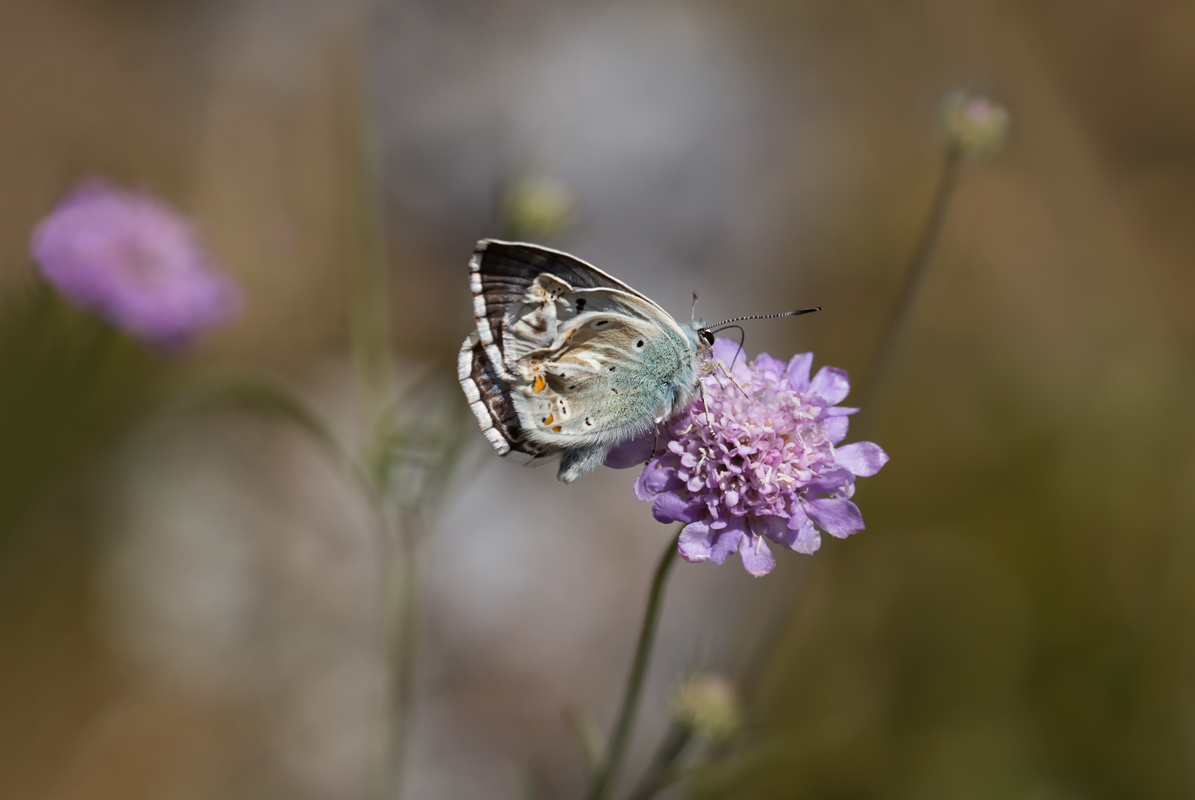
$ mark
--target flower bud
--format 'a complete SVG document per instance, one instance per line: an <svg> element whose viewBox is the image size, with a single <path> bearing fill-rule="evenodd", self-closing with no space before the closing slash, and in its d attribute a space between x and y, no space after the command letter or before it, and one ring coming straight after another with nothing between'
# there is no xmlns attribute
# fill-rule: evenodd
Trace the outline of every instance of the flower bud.
<svg viewBox="0 0 1195 800"><path fill-rule="evenodd" d="M946 95L941 106L941 124L949 146L966 155L974 157L993 155L1000 150L1007 134L1009 123L1009 115L1006 109L986 95L966 90L956 90Z"/></svg>
<svg viewBox="0 0 1195 800"><path fill-rule="evenodd" d="M730 680L720 675L703 674L690 676L675 687L670 704L674 718L701 737L714 742L725 740L734 734L741 725L741 714L735 689Z"/></svg>
<svg viewBox="0 0 1195 800"><path fill-rule="evenodd" d="M507 235L518 240L536 241L554 236L562 232L570 223L573 210L573 198L566 185L556 179L545 176L526 176L514 182L509 188L503 198L501 211Z"/></svg>

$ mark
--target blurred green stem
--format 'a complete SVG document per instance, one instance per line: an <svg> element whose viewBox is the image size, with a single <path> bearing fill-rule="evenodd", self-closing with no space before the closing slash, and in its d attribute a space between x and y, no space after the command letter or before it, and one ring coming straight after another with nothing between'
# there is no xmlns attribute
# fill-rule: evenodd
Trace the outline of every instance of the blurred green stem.
<svg viewBox="0 0 1195 800"><path fill-rule="evenodd" d="M616 779L629 742L632 726L639 701L661 610L666 579L677 554L679 530L677 536L671 539L657 565L653 578L631 669L624 692L621 708L602 762L596 772L587 796L588 800L605 800L609 795Z"/></svg>
<svg viewBox="0 0 1195 800"><path fill-rule="evenodd" d="M410 724L412 684L417 642L419 514L399 507L383 472L375 472L373 465L381 443L380 437L392 387L389 303L390 299L381 193L377 178L381 173L368 112L366 70L361 62L362 44L354 39L347 44L344 70L347 93L345 155L349 177L345 189L347 210L346 245L349 268L349 310L352 358L356 380L361 460L371 479L372 504L380 523L377 527L378 548L383 571L381 577L380 642L384 663L380 753L381 758L375 788L377 800L395 800L402 795Z"/></svg>
<svg viewBox="0 0 1195 800"><path fill-rule="evenodd" d="M675 721L670 727L663 740L650 767L644 777L629 798L629 800L649 800L675 780L676 775L675 764L692 738L692 729Z"/></svg>
<svg viewBox="0 0 1195 800"><path fill-rule="evenodd" d="M906 268L904 281L899 297L890 314L874 360L867 375L867 387L861 408L868 409L877 408L914 308L916 299L933 256L961 169L963 154L957 147L948 147L945 152L943 170L929 213L912 256ZM874 427L877 419L873 411L870 418Z"/></svg>
<svg viewBox="0 0 1195 800"><path fill-rule="evenodd" d="M377 176L381 174L377 149L367 111L365 72L356 53L349 58L349 99L347 112L346 157L350 178L346 187L347 209L347 245L350 276L350 320L352 355L357 379L362 431L372 431L381 414L391 388L389 291L382 195Z"/></svg>
<svg viewBox="0 0 1195 800"><path fill-rule="evenodd" d="M379 800L394 800L403 794L407 744L409 740L418 619L418 569L420 528L414 514L400 514L392 529L397 535L385 560L383 591L386 601L384 610L383 631L386 636L387 690L385 729L384 777L379 786Z"/></svg>

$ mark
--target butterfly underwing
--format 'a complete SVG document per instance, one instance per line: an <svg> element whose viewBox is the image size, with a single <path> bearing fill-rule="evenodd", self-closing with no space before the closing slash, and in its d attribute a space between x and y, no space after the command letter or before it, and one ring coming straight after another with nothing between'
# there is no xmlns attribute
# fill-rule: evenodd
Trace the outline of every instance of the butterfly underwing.
<svg viewBox="0 0 1195 800"><path fill-rule="evenodd" d="M703 321L679 323L653 301L602 271L566 253L530 244L485 240L478 242L469 265L476 329L462 344L458 364L458 378L485 437L503 458L523 463L540 463L559 456L558 478L568 484L600 465L613 445L642 435L691 404L699 392L705 354L713 339Z"/></svg>

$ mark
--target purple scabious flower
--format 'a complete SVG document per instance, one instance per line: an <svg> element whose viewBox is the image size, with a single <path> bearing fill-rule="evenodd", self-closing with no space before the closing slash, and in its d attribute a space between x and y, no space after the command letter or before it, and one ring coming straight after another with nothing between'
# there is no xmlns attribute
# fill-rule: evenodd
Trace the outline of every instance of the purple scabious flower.
<svg viewBox="0 0 1195 800"><path fill-rule="evenodd" d="M824 366L810 379L813 353L802 353L785 363L762 353L750 364L739 363L730 371L742 390L721 372L704 378L709 417L699 397L687 411L660 426L658 442L650 437L621 445L607 459L608 466L623 467L641 463L655 451L634 485L637 497L653 504L653 515L658 521L686 523L679 540L679 553L686 561L723 563L730 554L738 552L748 573L762 577L776 566L768 541L806 555L820 549L820 530L841 539L864 528L860 511L852 501L855 477L875 475L889 458L875 443L863 442L839 446L848 432L848 416L859 409L836 406L850 392L846 371ZM729 367L739 345L721 338L713 345L713 357Z"/></svg>
<svg viewBox="0 0 1195 800"><path fill-rule="evenodd" d="M241 309L240 293L230 278L216 268L187 218L147 193L127 191L96 179L79 184L34 230L30 252L47 280L80 306L96 312L116 326L138 338L172 349L188 345L201 333L230 321Z"/></svg>

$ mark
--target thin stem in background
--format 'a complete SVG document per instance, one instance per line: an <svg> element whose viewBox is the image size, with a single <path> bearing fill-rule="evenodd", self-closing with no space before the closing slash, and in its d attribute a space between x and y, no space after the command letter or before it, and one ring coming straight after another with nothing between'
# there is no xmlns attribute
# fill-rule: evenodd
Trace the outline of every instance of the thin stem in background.
<svg viewBox="0 0 1195 800"><path fill-rule="evenodd" d="M868 411L872 429L876 424L877 418L874 411L878 406L895 358L912 314L916 299L940 237L941 230L960 174L963 157L962 151L956 147L948 147L945 153L942 175L926 221L906 270L904 282L898 299L892 310L877 352L869 372L862 408Z"/></svg>
<svg viewBox="0 0 1195 800"><path fill-rule="evenodd" d="M383 660L380 690L377 757L381 760L374 771L371 795L378 800L396 800L402 796L410 725L410 704L417 638L418 554L418 524L415 518L398 508L382 474L374 470L385 411L393 386L391 364L388 268L376 142L368 111L368 82L359 35L347 39L341 74L346 90L344 139L346 218L346 245L351 356L356 380L360 461L370 483L371 504L380 523L374 527L380 566L379 651Z"/></svg>
<svg viewBox="0 0 1195 800"><path fill-rule="evenodd" d="M674 766L688 744L692 737L692 730L687 726L674 721L665 736L647 773L627 800L648 800L670 784L675 778Z"/></svg>
<svg viewBox="0 0 1195 800"><path fill-rule="evenodd" d="M677 555L679 533L671 539L659 561L654 574L632 665L625 689L621 708L602 762L595 774L587 798L591 800L605 800L612 789L625 755L639 701L662 606L666 578Z"/></svg>
<svg viewBox="0 0 1195 800"><path fill-rule="evenodd" d="M368 80L360 55L362 48L359 42L352 41L347 59L347 95L345 156L348 176L345 195L347 199L346 242L349 270L349 314L352 354L356 376L363 440L367 443L392 390L391 349L390 291L382 192L378 177L381 173L376 137L368 111Z"/></svg>
<svg viewBox="0 0 1195 800"><path fill-rule="evenodd" d="M381 800L395 800L402 795L405 782L407 746L410 738L416 645L418 635L419 557L420 530L414 514L402 514L396 522L397 541L385 560L383 579L384 605L383 629L388 635L385 651L389 672L387 678L384 763L384 776L378 788Z"/></svg>

